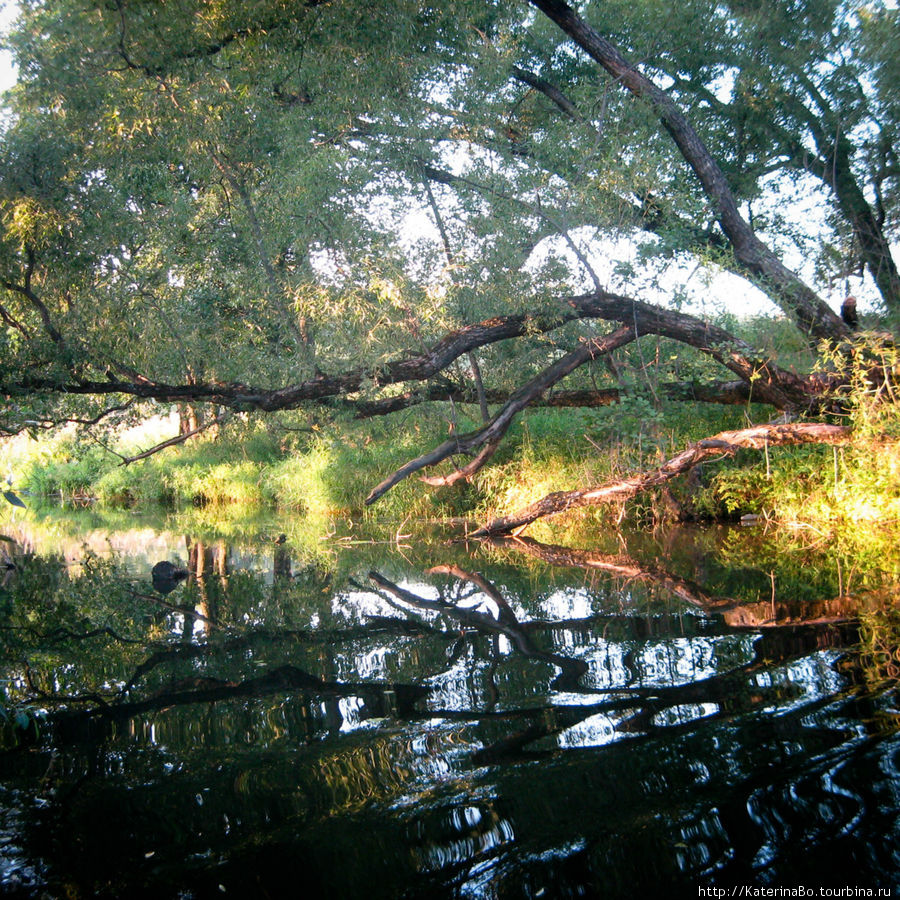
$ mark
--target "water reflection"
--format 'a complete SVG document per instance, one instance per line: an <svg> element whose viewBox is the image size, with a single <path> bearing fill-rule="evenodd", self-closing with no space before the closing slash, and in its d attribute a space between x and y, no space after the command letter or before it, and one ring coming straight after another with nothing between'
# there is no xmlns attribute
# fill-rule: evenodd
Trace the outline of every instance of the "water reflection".
<svg viewBox="0 0 900 900"><path fill-rule="evenodd" d="M868 571L866 591L852 593L803 567L755 568L747 550L736 580L725 553L710 552L702 532L680 546L670 536L646 549L617 535L604 550L578 551L519 539L482 547L422 543L419 558L373 542L324 563L275 529L245 545L216 538L176 537L138 557L40 554L40 540L3 542L14 568L0 595L5 720L0 731L0 884L21 896L180 897L288 895L301 881L312 896L443 897L633 896L640 892L735 883L839 885L896 886L900 829L896 589L889 572Z"/></svg>

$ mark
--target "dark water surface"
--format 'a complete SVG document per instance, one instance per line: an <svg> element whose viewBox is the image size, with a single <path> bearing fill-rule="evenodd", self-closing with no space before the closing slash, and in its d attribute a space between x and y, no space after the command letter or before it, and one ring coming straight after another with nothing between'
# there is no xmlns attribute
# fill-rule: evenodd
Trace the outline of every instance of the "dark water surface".
<svg viewBox="0 0 900 900"><path fill-rule="evenodd" d="M894 559L813 543L783 546L742 530L684 530L663 535L599 535L594 549L573 551L522 540L494 546L453 544L423 534L392 543L333 538L313 553L272 530L252 538L185 538L147 528L57 542L49 531L5 524L0 552L11 567L0 570L0 700L5 710L0 747L0 887L13 897L466 897L481 898L704 896L699 888L757 886L892 890L900 889L900 735L897 571ZM150 567L163 559L185 569L189 577L152 581Z"/></svg>

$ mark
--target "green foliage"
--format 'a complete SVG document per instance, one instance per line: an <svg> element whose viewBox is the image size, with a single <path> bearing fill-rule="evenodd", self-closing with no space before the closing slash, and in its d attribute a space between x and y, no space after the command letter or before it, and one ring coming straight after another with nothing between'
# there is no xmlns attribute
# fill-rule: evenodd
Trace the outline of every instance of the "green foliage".
<svg viewBox="0 0 900 900"><path fill-rule="evenodd" d="M849 421L858 437L869 439L900 437L896 407L899 399L897 382L900 377L900 353L891 335L883 332L859 332L850 340L832 348L824 347L821 356L821 367L827 371L836 371L845 377L848 385L836 393L835 404L840 413Z"/></svg>
<svg viewBox="0 0 900 900"><path fill-rule="evenodd" d="M105 685L121 683L136 660L128 637L145 629L151 620L147 602L137 596L117 564L88 554L77 572L70 570L63 558L28 556L17 560L16 578L1 592L6 604L4 615L6 627L0 631L0 649L5 659L27 659L38 671L30 685L21 676L7 682L4 705L10 719L2 734L4 740L35 740L40 730L41 707L32 702L31 690L43 691L46 697L68 689L73 682L72 660L83 659L97 650L81 637L91 631L99 645L105 644L111 651L96 669L96 688L102 694ZM68 667L62 660L67 657L70 661Z"/></svg>
<svg viewBox="0 0 900 900"><path fill-rule="evenodd" d="M860 644L861 666L869 686L875 688L884 684L895 684L900 676L900 609L893 594L889 592L882 592L870 597L860 616Z"/></svg>
<svg viewBox="0 0 900 900"><path fill-rule="evenodd" d="M363 501L374 486L418 452L419 441L435 441L439 436L432 430L416 433L416 441L393 432L394 441L387 437L392 431L389 423L374 426L354 426L347 423L337 434L319 434L304 447L296 450L266 473L266 484L279 508L298 509L315 519L363 512ZM438 516L453 512L461 492L456 489L424 495L414 484L402 483L379 503L373 515L383 520Z"/></svg>
<svg viewBox="0 0 900 900"><path fill-rule="evenodd" d="M41 733L41 724L44 717L44 711L35 708L30 704L25 702L7 705L5 690L0 687L0 751L4 751L34 744L39 740Z"/></svg>
<svg viewBox="0 0 900 900"><path fill-rule="evenodd" d="M101 476L115 465L115 457L97 445L85 443L68 434L46 441L33 443L28 449L27 456L18 465L20 483L31 493L42 497L57 496L66 499L90 496L93 486Z"/></svg>
<svg viewBox="0 0 900 900"><path fill-rule="evenodd" d="M739 454L736 466L717 473L711 485L712 495L728 514L761 513L782 521L823 522L897 521L900 516L900 414L896 401L896 381L900 360L896 347L881 334L860 333L852 340L823 354L823 366L847 375L848 387L840 389L834 397L834 413L853 428L852 442L846 447L801 447L772 449L765 464L759 460L759 455Z"/></svg>
<svg viewBox="0 0 900 900"><path fill-rule="evenodd" d="M584 281L584 268L566 257L578 231L642 246L637 262L616 260L614 282L640 289L690 254L704 264L728 263L726 251L698 238L694 223L708 224L705 202L651 111L599 80L595 65L563 48L564 36L543 17L523 17L515 5L470 3L302 4L221 2L208 9L185 3L90 9L65 0L53 7L26 3L8 41L21 70L3 138L0 261L5 283L22 286L32 253L40 274L41 301L64 340L55 342L26 291L4 291L5 370L38 372L56 384L63 373L106 378L111 361L166 382L216 381L275 386L361 362L373 364L436 338L447 328L496 314L550 307L548 296ZM871 118L859 68L871 57L883 69L894 17L880 14L857 21L838 0L767 3L761 8L692 0L677 11L658 3L588 4L588 15L662 80L678 75L671 91L686 106L743 200L758 197L765 172L797 157L783 146L811 114L805 76L834 104L845 133ZM564 91L583 117L567 118L542 94L511 78L514 65L545 75ZM496 384L522 373L525 353L487 352ZM435 182L426 197L422 166L462 169L465 179ZM766 221L774 235L795 239L799 223ZM439 212L448 244L429 226ZM653 239L640 235L653 222Z"/></svg>
<svg viewBox="0 0 900 900"><path fill-rule="evenodd" d="M758 457L743 466L724 469L713 478L711 490L716 503L729 515L748 513L762 514L783 522L827 522L896 521L900 512L900 447L895 440L887 442L862 438L845 448L784 448L770 451L771 467L768 472Z"/></svg>
<svg viewBox="0 0 900 900"><path fill-rule="evenodd" d="M259 427L253 413L221 442L204 438L122 469L114 429L85 425L105 411L80 390L122 377L160 384L281 387L359 367L367 373L354 400L384 396L384 363L433 345L450 330L502 314L561 312L558 299L596 280L639 296L663 290L673 305L724 302L731 289L714 287L713 274L736 265L699 187L651 109L620 91L542 15L526 16L515 3L285 3L268 0L96 6L61 0L55 4L25 3L7 41L21 68L0 137L0 384L18 385L3 393L0 427L38 432L51 421L77 417L96 440L65 435L42 444L17 473L18 483L36 494L99 498L103 502L259 506L274 503L323 517L357 509L373 484L447 434L443 414L462 432L476 423L470 410L411 413L365 429L334 411L296 414L291 426L319 430L291 439ZM897 11L838 0L821 0L672 4L617 1L585 4L584 13L680 103L713 154L760 236L818 259L821 278L846 280L858 269L860 222L849 213L848 196L877 196L885 237L897 235L897 182L889 165L898 116L895 94ZM424 495L404 484L380 503L383 516L503 508L542 489L596 480L655 461L687 442L756 414L754 410L686 411L666 401L665 384L721 379L722 366L672 340L648 337L616 354L614 372L597 363L570 376L568 387L615 387L623 392L618 405L584 412L531 413L492 472L480 474L474 486ZM488 390L510 392L597 329L583 322L478 350ZM813 362L805 338L789 320L746 320L732 314L722 321L764 357L804 372ZM703 509L770 508L776 471L762 481L737 469L698 501ZM806 189L800 177L820 180L814 199L832 215L816 235L771 198ZM518 66L555 84L578 113L564 116L552 98L514 75ZM780 497L794 501L815 482L797 453ZM608 268L591 274L574 249L609 258ZM472 374L462 360L442 375L465 384ZM871 434L890 435L890 422L872 422Z"/></svg>
<svg viewBox="0 0 900 900"><path fill-rule="evenodd" d="M38 441L21 442L5 459L27 490L39 497L92 498L107 506L234 506L257 509L272 507L301 510L327 528L327 518L362 511L364 498L374 485L418 451L418 441L439 440L439 431L415 432L413 437L391 436L391 423L355 425L346 421L340 429L314 430L269 422L264 426L252 421L234 424L213 439L200 437L126 466L116 454L136 450L121 438L110 437L109 449L79 442L68 433ZM402 485L379 506L378 515L388 519L410 515L437 516L460 508L460 490L451 490L423 495L414 485Z"/></svg>

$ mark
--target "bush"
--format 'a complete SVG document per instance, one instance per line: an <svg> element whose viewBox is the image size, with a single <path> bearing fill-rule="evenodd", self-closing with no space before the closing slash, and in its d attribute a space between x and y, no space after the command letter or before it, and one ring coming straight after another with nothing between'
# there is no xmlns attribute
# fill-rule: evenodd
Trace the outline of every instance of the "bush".
<svg viewBox="0 0 900 900"><path fill-rule="evenodd" d="M23 489L40 496L60 495L64 499L92 496L94 484L115 465L115 457L96 445L87 445L66 438L31 452L19 471L18 481Z"/></svg>

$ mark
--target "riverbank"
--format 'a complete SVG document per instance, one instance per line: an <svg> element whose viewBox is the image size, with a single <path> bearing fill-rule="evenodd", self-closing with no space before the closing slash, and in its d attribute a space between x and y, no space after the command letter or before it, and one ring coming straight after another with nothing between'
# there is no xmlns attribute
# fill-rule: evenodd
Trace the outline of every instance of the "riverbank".
<svg viewBox="0 0 900 900"><path fill-rule="evenodd" d="M89 501L108 508L163 506L298 511L314 521L344 516L369 520L406 518L445 519L462 516L478 521L513 512L551 492L600 483L654 467L683 446L722 427L738 427L746 422L746 408L711 409L705 417L685 420L677 408L659 410L639 398L610 410L532 410L515 426L493 465L465 483L434 489L409 478L370 508L362 503L369 490L388 473L446 434L446 424L438 410L409 436L390 422L343 423L328 429L291 430L291 425L238 421L213 437L201 436L126 466L121 459L173 433L178 419L158 417L141 427L90 442L67 431L36 440L24 436L3 445L0 461L17 496ZM647 492L629 501L569 516L645 525L674 520L725 521L753 515L775 523L801 522L828 526L866 522L888 524L900 521L900 427L896 413L855 410L853 441L844 447L808 446L740 452L735 458L709 461L666 487Z"/></svg>

